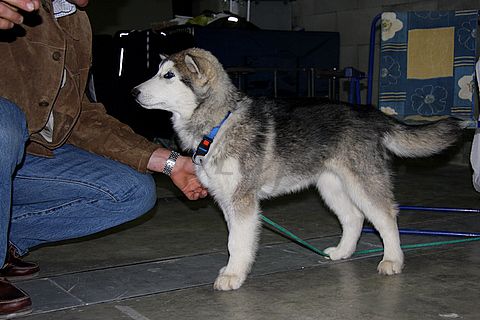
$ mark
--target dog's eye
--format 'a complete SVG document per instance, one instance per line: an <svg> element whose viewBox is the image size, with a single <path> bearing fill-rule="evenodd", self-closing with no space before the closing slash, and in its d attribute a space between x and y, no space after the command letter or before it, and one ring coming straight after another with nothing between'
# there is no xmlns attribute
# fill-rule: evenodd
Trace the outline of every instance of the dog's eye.
<svg viewBox="0 0 480 320"><path fill-rule="evenodd" d="M163 76L165 79L170 79L176 76L175 75L173 72L169 71Z"/></svg>

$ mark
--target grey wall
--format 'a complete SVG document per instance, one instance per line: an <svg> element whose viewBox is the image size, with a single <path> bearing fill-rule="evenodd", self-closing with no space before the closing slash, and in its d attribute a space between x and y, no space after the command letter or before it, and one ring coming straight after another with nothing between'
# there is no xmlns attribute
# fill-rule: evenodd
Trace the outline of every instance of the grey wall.
<svg viewBox="0 0 480 320"><path fill-rule="evenodd" d="M91 0L86 10L90 18L94 34L113 34L119 30L128 30L149 28L152 23L159 22L172 19L172 0L144 0L140 1L130 0Z"/></svg>
<svg viewBox="0 0 480 320"><path fill-rule="evenodd" d="M228 1L226 2L222 0L193 0L192 3L192 8L193 14L194 16L199 15L205 10L219 11L228 10L229 8ZM171 0L174 1L176 0Z"/></svg>

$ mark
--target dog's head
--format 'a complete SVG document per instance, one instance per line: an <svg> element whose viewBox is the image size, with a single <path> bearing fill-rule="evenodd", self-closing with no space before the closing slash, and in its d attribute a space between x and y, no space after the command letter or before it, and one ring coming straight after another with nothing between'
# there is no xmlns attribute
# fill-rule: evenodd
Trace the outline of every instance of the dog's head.
<svg viewBox="0 0 480 320"><path fill-rule="evenodd" d="M218 60L208 51L196 48L191 48L172 55L168 57L164 57L160 64L158 73L150 79L134 88L132 92L139 104L143 107L149 109L160 109L172 112L175 115L188 120L196 107L208 96L210 96L215 92L215 88L224 76L226 74Z"/></svg>

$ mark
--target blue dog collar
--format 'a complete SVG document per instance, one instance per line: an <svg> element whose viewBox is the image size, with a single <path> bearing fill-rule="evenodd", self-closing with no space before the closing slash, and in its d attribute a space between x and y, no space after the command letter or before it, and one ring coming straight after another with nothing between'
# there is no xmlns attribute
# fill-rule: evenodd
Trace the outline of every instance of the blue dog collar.
<svg viewBox="0 0 480 320"><path fill-rule="evenodd" d="M220 123L220 124L216 126L210 131L208 135L203 136L203 137L196 150L192 157L192 161L197 165L201 164L202 160L207 154L214 139L222 125L226 122L231 113L229 110L227 114L225 117Z"/></svg>

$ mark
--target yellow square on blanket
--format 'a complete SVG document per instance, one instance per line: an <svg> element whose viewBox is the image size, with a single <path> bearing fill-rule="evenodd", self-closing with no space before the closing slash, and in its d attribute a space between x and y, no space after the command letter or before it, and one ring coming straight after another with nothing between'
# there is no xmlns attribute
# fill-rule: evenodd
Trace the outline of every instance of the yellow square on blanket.
<svg viewBox="0 0 480 320"><path fill-rule="evenodd" d="M445 28L423 29L415 29L408 31L407 73L407 78L412 79L427 79L443 77L449 77L453 76L454 55L454 40L455 32L454 27L447 27Z"/></svg>

